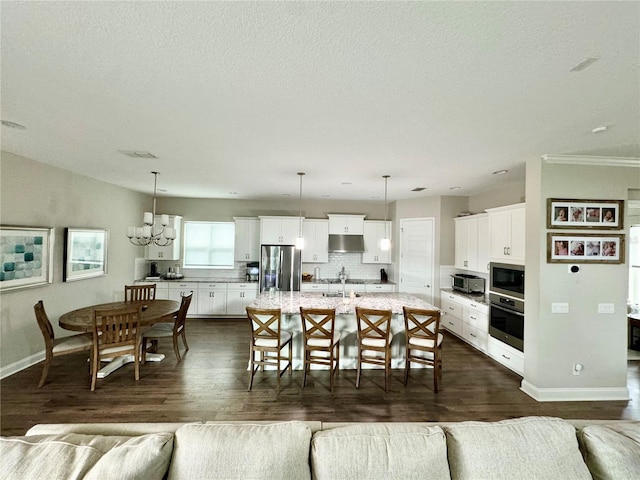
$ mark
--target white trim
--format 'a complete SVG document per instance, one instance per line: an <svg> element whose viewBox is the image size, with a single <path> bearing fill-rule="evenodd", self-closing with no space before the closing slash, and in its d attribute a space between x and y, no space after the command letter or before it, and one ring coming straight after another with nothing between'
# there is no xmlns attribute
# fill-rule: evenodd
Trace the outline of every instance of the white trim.
<svg viewBox="0 0 640 480"><path fill-rule="evenodd" d="M0 368L0 379L3 379L21 371L40 362L45 359L45 350L42 351L22 359L18 361L8 365Z"/></svg>
<svg viewBox="0 0 640 480"><path fill-rule="evenodd" d="M598 166L610 166L633 167L640 167L640 158L632 157L608 157L590 156L568 155L544 155L541 157L546 163L555 164L574 164Z"/></svg>
<svg viewBox="0 0 640 480"><path fill-rule="evenodd" d="M540 388L536 387L523 379L520 389L525 393L540 402L561 401L625 401L630 399L628 388L624 387L586 388Z"/></svg>

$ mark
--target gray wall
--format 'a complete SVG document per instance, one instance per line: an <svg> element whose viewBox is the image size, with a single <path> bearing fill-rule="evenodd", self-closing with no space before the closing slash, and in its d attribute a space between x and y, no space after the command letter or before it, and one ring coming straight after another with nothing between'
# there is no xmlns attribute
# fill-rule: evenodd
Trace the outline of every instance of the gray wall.
<svg viewBox="0 0 640 480"><path fill-rule="evenodd" d="M630 190L640 188L640 168L633 167L561 164L532 160L527 163L526 262L527 268L525 324L525 371L523 387L537 399L559 395L569 398L573 395L615 395L627 388L627 324L628 260L620 264L581 264L579 274L569 274L567 264L547 263L546 202L548 198L589 199L627 199ZM569 314L551 314L552 302L569 303ZM598 303L614 303L616 314L601 314L597 312ZM572 375L574 363L584 364L584 369L579 376ZM628 233L630 221L628 217L625 222L625 230L605 233Z"/></svg>
<svg viewBox="0 0 640 480"><path fill-rule="evenodd" d="M17 364L43 352L44 344L34 316L33 305L42 299L58 337L71 333L57 327L57 318L64 312L90 304L112 301L123 298L123 285L133 279L134 258L144 254L141 248L131 245L125 236L127 226L141 223L143 210L148 209L149 197L8 153L2 152L0 158L0 224L5 225L47 227L55 227L53 284L40 287L9 291L0 294L0 364L4 376L8 365L19 368ZM108 247L108 275L64 284L62 278L64 227L83 227L107 228L110 232Z"/></svg>

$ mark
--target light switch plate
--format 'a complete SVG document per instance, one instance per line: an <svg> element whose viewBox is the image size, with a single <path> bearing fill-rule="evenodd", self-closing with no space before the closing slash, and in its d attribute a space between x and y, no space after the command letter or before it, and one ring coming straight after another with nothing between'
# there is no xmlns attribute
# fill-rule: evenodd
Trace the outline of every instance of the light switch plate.
<svg viewBox="0 0 640 480"><path fill-rule="evenodd" d="M614 314L615 312L615 305L612 303L599 303L598 306L598 313L607 314Z"/></svg>
<svg viewBox="0 0 640 480"><path fill-rule="evenodd" d="M551 313L556 314L564 314L569 313L569 304L567 303L552 303L551 308Z"/></svg>

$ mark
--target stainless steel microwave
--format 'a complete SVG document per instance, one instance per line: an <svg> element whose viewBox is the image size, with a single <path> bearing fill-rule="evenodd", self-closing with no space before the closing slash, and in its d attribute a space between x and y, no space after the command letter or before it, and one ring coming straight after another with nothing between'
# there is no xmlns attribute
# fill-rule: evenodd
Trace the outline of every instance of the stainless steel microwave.
<svg viewBox="0 0 640 480"><path fill-rule="evenodd" d="M452 280L452 289L466 293L485 293L485 279L473 275L463 274L451 274Z"/></svg>
<svg viewBox="0 0 640 480"><path fill-rule="evenodd" d="M492 262L490 264L490 292L496 293L524 300L525 286L525 276L524 265L517 265Z"/></svg>

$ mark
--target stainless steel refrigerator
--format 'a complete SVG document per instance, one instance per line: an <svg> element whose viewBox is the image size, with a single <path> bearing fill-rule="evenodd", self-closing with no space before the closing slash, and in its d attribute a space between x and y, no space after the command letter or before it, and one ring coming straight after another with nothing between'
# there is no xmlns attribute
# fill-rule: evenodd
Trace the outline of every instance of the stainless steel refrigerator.
<svg viewBox="0 0 640 480"><path fill-rule="evenodd" d="M260 273L260 291L299 291L301 280L301 251L292 246L268 245L262 245L261 250Z"/></svg>

